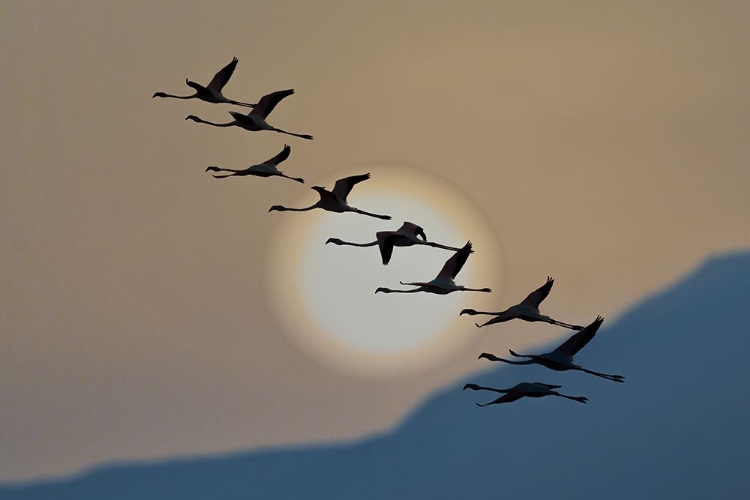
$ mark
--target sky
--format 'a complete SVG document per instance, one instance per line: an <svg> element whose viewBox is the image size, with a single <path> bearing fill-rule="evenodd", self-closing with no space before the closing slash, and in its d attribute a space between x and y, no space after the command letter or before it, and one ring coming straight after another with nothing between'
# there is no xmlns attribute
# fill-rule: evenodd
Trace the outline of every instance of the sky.
<svg viewBox="0 0 750 500"><path fill-rule="evenodd" d="M0 423L0 482L74 473L97 464L353 438L390 427L435 389L479 369L474 352L529 347L567 334L546 325L516 325L510 330L477 333L452 356L408 375L377 378L342 370L306 352L287 332L269 298L268 266L273 240L290 218L312 214L268 213L270 205L315 202L310 187L345 169L364 164L414 165L446 180L486 215L500 243L503 264L498 309L522 298L551 275L557 280L543 312L570 322L587 322L599 314L611 319L643 295L667 285L716 252L750 247L747 227L750 143L750 64L748 60L750 3L664 1L618 2L238 2L1 2L0 142L4 165L0 175ZM232 106L152 98L155 91L186 95L185 77L204 84L235 55L240 61L224 92L228 97L254 102L265 93L292 87L297 92L275 108L269 123L316 137L313 142L267 132L212 128L183 120L190 113L220 123ZM294 149L283 170L308 179L304 187L279 179L242 178L216 181L203 171L208 164L242 168L274 156L286 142ZM462 279L481 282L479 244ZM363 184L357 187L363 207L378 198ZM367 231L396 227L379 222Z"/></svg>

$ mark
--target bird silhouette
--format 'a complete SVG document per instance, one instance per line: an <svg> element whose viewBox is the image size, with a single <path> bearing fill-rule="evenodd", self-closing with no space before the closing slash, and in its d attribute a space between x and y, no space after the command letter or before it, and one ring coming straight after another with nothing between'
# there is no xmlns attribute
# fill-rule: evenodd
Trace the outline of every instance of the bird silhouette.
<svg viewBox="0 0 750 500"><path fill-rule="evenodd" d="M489 353L483 353L479 355L478 359L484 358L493 361L498 361L518 365L539 364L555 371L577 370L616 382L624 382L624 377L620 375L610 375L586 369L573 363L573 357L594 338L603 321L602 317L598 316L591 324L576 333L553 351L539 355L520 355L509 349L511 356L530 359L523 361L515 361L503 359Z"/></svg>
<svg viewBox="0 0 750 500"><path fill-rule="evenodd" d="M222 168L214 166L207 167L206 172L212 171L217 172L230 172L229 174L223 175L213 175L214 178L225 178L235 176L245 176L249 175L263 177L268 177L277 176L282 177L296 181L300 183L304 183L304 179L287 176L287 175L277 169L277 165L284 161L289 157L291 150L290 145L285 145L282 151L272 158L260 164L254 165L243 170L238 170Z"/></svg>
<svg viewBox="0 0 750 500"><path fill-rule="evenodd" d="M540 321L576 330L581 330L583 326L572 325L555 320L547 316L540 314L539 307L541 303L548 295L554 283L554 279L548 277L545 284L530 294L519 304L513 306L501 312L483 312L472 309L463 309L459 315L467 314L470 315L495 315L495 317L481 325L474 323L478 327L482 327L515 319L519 319L530 322L536 322Z"/></svg>
<svg viewBox="0 0 750 500"><path fill-rule="evenodd" d="M409 283L399 282L403 285L419 287L418 288L409 290L393 290L388 288L380 287L376 289L375 293L381 292L386 293L408 293L425 292L443 295L458 291L468 291L491 292L490 288L475 289L465 287L461 285L456 285L454 279L460 271L472 252L473 254L472 243L469 241L450 258L446 262L437 277L429 282L415 282Z"/></svg>
<svg viewBox="0 0 750 500"><path fill-rule="evenodd" d="M509 389L499 389L481 386L474 384L466 384L463 389L482 390L490 391L505 394L495 400L485 404L474 403L479 407L512 402L516 401L524 397L538 398L548 396L557 396L586 404L589 400L585 397L579 397L564 395L552 389L562 388L560 385L553 385L536 382L531 383L522 382Z"/></svg>
<svg viewBox="0 0 750 500"><path fill-rule="evenodd" d="M352 176L337 180L332 191L319 186L313 186L312 189L318 192L320 199L316 204L303 208L291 208L278 205L270 207L269 212L274 211L307 211L315 209L322 209L327 211L341 213L348 212L352 212L385 220L390 220L392 216L375 214L350 206L347 201L347 197L355 185L368 179L371 177L370 173Z"/></svg>
<svg viewBox="0 0 750 500"><path fill-rule="evenodd" d="M263 96L250 113L244 114L233 111L228 111L235 120L225 123L215 123L204 120L194 115L188 115L185 119L217 127L227 127L236 126L251 131L257 131L268 130L312 140L313 136L306 134L299 134L286 131L269 125L266 121L267 117L281 100L290 95L295 94L293 89L279 91Z"/></svg>
<svg viewBox="0 0 750 500"><path fill-rule="evenodd" d="M195 89L196 93L188 96L179 96L167 94L163 92L156 92L152 97L184 99L199 99L206 102L213 103L224 103L248 107L253 107L257 105L253 104L240 102L227 98L222 94L222 90L231 77L239 61L235 56L232 61L219 71L215 75L209 84L205 87L186 79L186 84L192 88Z"/></svg>
<svg viewBox="0 0 750 500"><path fill-rule="evenodd" d="M404 222L402 226L396 231L384 231L376 232L376 240L368 243L357 243L349 242L336 238L329 238L325 244L332 243L338 245L342 245L360 247L370 247L378 244L383 265L387 265L391 259L394 247L407 247L417 245L424 245L458 252L459 248L451 247L428 241L422 227L410 222Z"/></svg>

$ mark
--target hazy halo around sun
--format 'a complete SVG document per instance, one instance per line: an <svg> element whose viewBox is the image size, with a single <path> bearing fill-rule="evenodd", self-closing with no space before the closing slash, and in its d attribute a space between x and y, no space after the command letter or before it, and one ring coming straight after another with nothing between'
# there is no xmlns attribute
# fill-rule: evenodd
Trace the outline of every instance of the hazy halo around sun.
<svg viewBox="0 0 750 500"><path fill-rule="evenodd" d="M463 353L479 334L472 321L457 314L465 307L498 309L502 298L504 259L500 238L488 217L468 195L448 180L427 170L404 165L374 164L344 169L309 183L331 189L338 178L370 172L372 178L353 187L348 199L350 205L368 211L391 215L394 219L387 221L350 213L340 214L318 210L302 213L270 213L279 219L269 249L266 279L271 308L282 328L303 351L325 365L354 374L376 377L385 377L412 374L434 368ZM383 267L377 246L363 248L325 244L329 237L360 243L374 242L376 231L397 230L406 220L423 226L428 240L459 248L471 239L475 250L455 282L474 288L491 287L493 293L457 292L444 296L425 293L405 294L374 294L377 287L404 288L398 281L428 281L434 278L453 251L421 246L395 248L389 265ZM307 188L295 199L279 200L279 204L295 207L310 206L319 199L317 193Z"/></svg>

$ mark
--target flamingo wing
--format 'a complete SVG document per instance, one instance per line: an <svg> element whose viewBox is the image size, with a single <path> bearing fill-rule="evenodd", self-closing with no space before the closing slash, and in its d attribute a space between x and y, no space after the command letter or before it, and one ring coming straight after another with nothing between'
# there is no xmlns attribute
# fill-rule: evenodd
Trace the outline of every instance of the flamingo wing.
<svg viewBox="0 0 750 500"><path fill-rule="evenodd" d="M352 176L337 180L332 191L336 196L343 200L345 200L355 185L368 179L372 176L369 173L365 174Z"/></svg>
<svg viewBox="0 0 750 500"><path fill-rule="evenodd" d="M381 231L376 233L376 237L381 255L383 265L387 265L391 259L395 242L400 236L399 234L393 231Z"/></svg>
<svg viewBox="0 0 750 500"><path fill-rule="evenodd" d="M398 231L403 234L408 234L416 237L417 236L422 235L426 241L426 236L424 236L424 232L423 228L413 223L407 221L402 224Z"/></svg>
<svg viewBox="0 0 750 500"><path fill-rule="evenodd" d="M553 279L548 276L546 283L536 290L528 295L522 302L524 304L530 305L538 309L541 303L549 294L552 287L554 283L554 279Z"/></svg>
<svg viewBox="0 0 750 500"><path fill-rule="evenodd" d="M265 119L273 110L279 102L290 95L294 94L294 89L288 89L274 92L263 96L249 114L253 114L258 115Z"/></svg>
<svg viewBox="0 0 750 500"><path fill-rule="evenodd" d="M285 145L282 151L272 158L262 163L269 164L275 166L286 160L289 156L291 151L291 147L289 145Z"/></svg>
<svg viewBox="0 0 750 500"><path fill-rule="evenodd" d="M466 262L470 254L473 253L472 244L469 240L467 243L450 258L446 262L438 275L438 278L450 279L454 279L460 271Z"/></svg>
<svg viewBox="0 0 750 500"><path fill-rule="evenodd" d="M231 77L238 63L238 59L234 56L233 60L218 72L215 75L211 81L206 88L220 92L227 83Z"/></svg>
<svg viewBox="0 0 750 500"><path fill-rule="evenodd" d="M511 391L492 401L488 403L480 405L478 406L485 406L506 403L513 402L518 400L522 398L527 394L521 390L515 389L511 389Z"/></svg>
<svg viewBox="0 0 750 500"><path fill-rule="evenodd" d="M573 335L566 341L554 350L553 352L563 353L572 356L576 354L592 340L603 322L602 316L598 316L592 323Z"/></svg>

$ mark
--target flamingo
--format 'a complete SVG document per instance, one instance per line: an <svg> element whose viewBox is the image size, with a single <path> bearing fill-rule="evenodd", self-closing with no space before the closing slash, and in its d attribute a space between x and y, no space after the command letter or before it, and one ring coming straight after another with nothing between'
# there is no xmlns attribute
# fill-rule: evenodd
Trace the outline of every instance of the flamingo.
<svg viewBox="0 0 750 500"><path fill-rule="evenodd" d="M222 168L211 166L207 167L206 172L210 171L219 172L232 172L225 175L213 175L214 178L224 178L234 176L245 176L250 175L264 177L278 176L293 180L303 184L305 179L287 176L282 172L277 169L277 165L284 161L289 157L291 150L290 145L285 145L282 151L272 158L260 164L251 166L243 170L237 170Z"/></svg>
<svg viewBox="0 0 750 500"><path fill-rule="evenodd" d="M314 186L310 188L318 192L320 199L316 204L303 208L290 208L278 205L272 206L268 211L307 211L319 208L328 211L340 213L348 212L352 212L385 220L390 220L392 216L376 214L364 211L349 205L347 201L347 197L355 185L370 178L372 174L369 173L365 174L352 176L337 180L332 191L329 191L322 187Z"/></svg>
<svg viewBox="0 0 750 500"><path fill-rule="evenodd" d="M253 107L257 105L253 104L240 102L229 99L223 96L221 91L231 77L239 61L235 56L232 61L219 71L215 75L209 84L205 87L186 79L186 84L196 90L196 94L185 96L179 96L167 94L163 92L156 92L152 97L172 98L181 99L199 99L211 103L225 103L248 107Z"/></svg>
<svg viewBox="0 0 750 500"><path fill-rule="evenodd" d="M403 285L414 286L419 287L411 290L393 290L382 287L377 288L375 293L381 292L386 293L414 293L422 291L436 294L445 295L457 291L466 291L491 292L491 288L474 289L455 284L454 279L460 271L472 252L472 243L469 241L450 258L446 262L437 277L429 282L417 282L409 283L399 282Z"/></svg>
<svg viewBox="0 0 750 500"><path fill-rule="evenodd" d="M288 89L274 92L263 96L250 113L246 115L235 111L228 111L235 120L225 123L215 123L204 120L194 115L188 115L185 120L191 120L200 123L211 125L217 127L224 127L237 126L250 131L255 131L268 130L312 140L313 136L306 134L300 134L288 132L274 127L268 124L265 120L279 102L287 96L294 94L294 89Z"/></svg>
<svg viewBox="0 0 750 500"><path fill-rule="evenodd" d="M524 397L538 398L551 395L561 397L585 404L589 401L586 397L579 397L564 395L552 389L562 388L562 385L553 385L536 382L531 383L522 382L509 389L499 389L481 386L474 384L466 384L463 389L481 390L485 390L505 394L495 400L485 404L474 403L480 407L516 401Z"/></svg>
<svg viewBox="0 0 750 500"><path fill-rule="evenodd" d="M345 245L359 247L369 247L378 245L382 259L383 265L387 265L391 258L393 252L394 246L403 247L407 247L415 245L423 245L455 251L460 250L457 248L446 246L433 242L427 241L423 228L411 222L404 222L402 226L396 231L384 231L376 232L376 240L368 243L354 243L341 240L337 238L329 238L325 244L332 243L339 245Z"/></svg>
<svg viewBox="0 0 750 500"><path fill-rule="evenodd" d="M589 370L573 363L573 357L594 338L603 321L603 317L599 316L592 323L572 336L553 351L539 355L520 355L509 349L511 356L529 358L531 358L525 361L513 361L500 358L488 353L483 353L479 355L478 359L484 358L493 361L499 361L512 364L519 365L539 364L555 371L560 371L577 370L603 378L617 382L624 382L624 377L620 375L611 375Z"/></svg>
<svg viewBox="0 0 750 500"><path fill-rule="evenodd" d="M481 325L474 323L478 327L482 327L497 323L504 322L514 319L519 319L530 322L534 322L541 321L575 330L580 330L584 327L560 322L553 319L547 316L540 314L539 307L541 303L548 295L554 283L554 279L548 277L545 284L530 294L519 304L513 306L501 312L483 312L472 309L463 309L459 315L467 314L470 315L495 315L495 317Z"/></svg>

